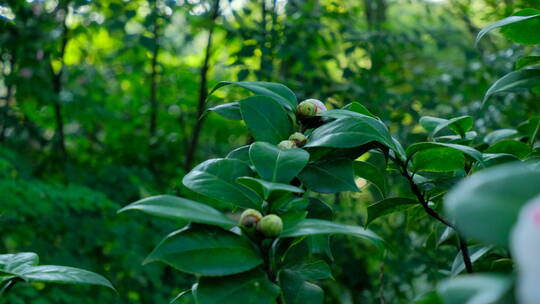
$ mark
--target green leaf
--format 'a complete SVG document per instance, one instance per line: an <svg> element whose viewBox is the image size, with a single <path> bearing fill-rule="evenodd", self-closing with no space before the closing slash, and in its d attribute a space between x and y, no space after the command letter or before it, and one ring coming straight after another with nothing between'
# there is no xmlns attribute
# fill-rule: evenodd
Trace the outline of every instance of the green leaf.
<svg viewBox="0 0 540 304"><path fill-rule="evenodd" d="M285 304L302 304L306 303L313 304L322 304L324 300L324 292L320 287L312 283L305 281L301 276L294 272L287 270L282 270L279 274L279 281L285 302Z"/></svg>
<svg viewBox="0 0 540 304"><path fill-rule="evenodd" d="M366 222L366 226L370 224L374 220L380 217L396 212L402 211L407 209L419 203L416 200L408 198L396 197L388 198L369 205L367 209L368 215Z"/></svg>
<svg viewBox="0 0 540 304"><path fill-rule="evenodd" d="M24 253L8 254L0 254L0 271L15 275L20 274L25 268L38 265L39 259L38 255L32 252L22 252Z"/></svg>
<svg viewBox="0 0 540 304"><path fill-rule="evenodd" d="M513 155L520 159L527 157L531 152L530 146L520 141L509 139L503 139L488 148L485 152L488 153L504 153Z"/></svg>
<svg viewBox="0 0 540 304"><path fill-rule="evenodd" d="M242 161L234 159L210 159L198 165L189 172L183 179L183 184L193 191L217 200L246 208L260 208L260 199L254 193L237 183L236 180L238 177L251 175L252 171L246 163Z"/></svg>
<svg viewBox="0 0 540 304"><path fill-rule="evenodd" d="M435 142L423 142L419 143L413 144L407 148L407 152L406 153L408 157L411 157L418 152L424 150L442 147L447 147L456 150L460 151L465 154L480 162L483 162L482 153L475 149L467 146L462 145L445 143Z"/></svg>
<svg viewBox="0 0 540 304"><path fill-rule="evenodd" d="M176 297L172 299L169 303L172 304L176 302L182 298L186 295L191 294L194 287L195 288L197 287L195 286L191 288L183 291L179 293Z"/></svg>
<svg viewBox="0 0 540 304"><path fill-rule="evenodd" d="M484 96L483 103L492 95L499 93L516 91L526 89L530 89L537 86L540 86L540 69L523 69L508 73L496 81L487 91Z"/></svg>
<svg viewBox="0 0 540 304"><path fill-rule="evenodd" d="M224 276L244 272L260 265L263 261L257 249L246 239L238 235L220 228L211 226L194 225L169 234L153 251L146 259L144 264L156 261L160 261L169 265L181 271L193 274L208 276Z"/></svg>
<svg viewBox="0 0 540 304"><path fill-rule="evenodd" d="M44 282L70 284L86 284L103 286L115 290L111 283L107 279L100 275L86 270L71 267L51 265L42 265L40 266L34 266L25 268L19 275L23 277L30 282Z"/></svg>
<svg viewBox="0 0 540 304"><path fill-rule="evenodd" d="M494 246L488 246L477 245L469 247L469 255L472 264L478 260L483 256L489 252ZM465 270L465 264L464 266L463 256L461 251L459 251L453 262L451 272L454 277L459 274Z"/></svg>
<svg viewBox="0 0 540 304"><path fill-rule="evenodd" d="M217 210L207 205L186 199L168 195L161 195L150 197L137 201L119 210L119 213L124 211L133 210L138 210L155 216L173 219L185 220L191 222L205 224L214 225L226 228L230 228L236 225L236 223Z"/></svg>
<svg viewBox="0 0 540 304"><path fill-rule="evenodd" d="M439 147L416 152L413 159L413 164L416 171L445 172L453 171L463 169L465 164L465 158L461 151L445 147Z"/></svg>
<svg viewBox="0 0 540 304"><path fill-rule="evenodd" d="M229 153L226 157L226 158L231 159L235 159L243 161L249 164L251 163L250 156L249 158L249 153L250 145L246 145L235 149Z"/></svg>
<svg viewBox="0 0 540 304"><path fill-rule="evenodd" d="M390 148L399 154L400 152L384 123L374 118L353 112L347 111L355 115L352 117L341 118L323 125L315 129L311 134L305 147L321 147L344 148L350 148L359 146L373 141L378 142ZM327 112L333 113L327 110L323 115L329 115Z"/></svg>
<svg viewBox="0 0 540 304"><path fill-rule="evenodd" d="M356 176L360 177L372 183L379 191L383 197L386 195L386 191L387 185L385 173L380 170L375 166L367 162L355 161L353 164L355 177Z"/></svg>
<svg viewBox="0 0 540 304"><path fill-rule="evenodd" d="M231 276L215 278L213 277L204 277L200 278L197 288L194 289L194 294L197 304L274 304L276 299L280 292L280 288L269 281L265 273L258 269L247 272Z"/></svg>
<svg viewBox="0 0 540 304"><path fill-rule="evenodd" d="M504 139L515 136L518 132L514 129L500 129L494 131L490 133L484 138L484 142L488 144L488 145L492 145L501 140Z"/></svg>
<svg viewBox="0 0 540 304"><path fill-rule="evenodd" d="M521 69L528 66L536 65L540 64L540 56L525 56L518 59L515 66L516 69Z"/></svg>
<svg viewBox="0 0 540 304"><path fill-rule="evenodd" d="M290 226L285 227L280 236L284 238L293 237L330 234L343 234L355 237L372 242L374 244L379 248L383 248L383 240L377 235L371 231L357 226L346 225L318 219L304 219Z"/></svg>
<svg viewBox="0 0 540 304"><path fill-rule="evenodd" d="M290 110L294 111L297 105L297 99L294 93L290 89L283 85L278 83L264 82L256 82L242 81L236 82L224 81L217 84L212 90L209 94L210 95L217 90L225 86L229 85L233 85L241 87L247 89L255 94L264 96L269 97L279 102L283 106Z"/></svg>
<svg viewBox="0 0 540 304"><path fill-rule="evenodd" d="M208 109L208 111L212 111L226 118L234 120L242 120L242 116L240 110L240 106L238 102L231 102L233 103L228 103L215 106Z"/></svg>
<svg viewBox="0 0 540 304"><path fill-rule="evenodd" d="M301 149L288 149L286 150L278 148L277 146L262 142L256 142L251 145L249 152L250 158L257 172L262 178L272 182L287 183L291 181L306 165L309 159L309 153Z"/></svg>
<svg viewBox="0 0 540 304"><path fill-rule="evenodd" d="M433 138L441 131L448 127L457 134L464 137L467 131L471 130L473 126L473 118L470 116L462 116L453 118L440 123L436 126L431 135Z"/></svg>
<svg viewBox="0 0 540 304"><path fill-rule="evenodd" d="M507 245L510 230L514 225L521 207L529 200L540 193L540 171L530 164L508 163L483 170L465 179L453 188L445 197L445 211L455 222L459 230L467 236L492 244Z"/></svg>
<svg viewBox="0 0 540 304"><path fill-rule="evenodd" d="M290 265L285 265L286 270L292 272L302 277L305 280L321 280L328 279L332 278L331 270L327 263L322 260L318 259L311 258L303 261L299 263L293 263Z"/></svg>
<svg viewBox="0 0 540 304"><path fill-rule="evenodd" d="M267 200L273 192L283 192L302 193L305 191L302 189L288 184L268 182L264 180L251 177L241 177L237 179L238 183L239 183L251 189L259 195L262 199Z"/></svg>
<svg viewBox="0 0 540 304"><path fill-rule="evenodd" d="M533 45L540 44L540 37L538 37L538 33L540 29L540 11L535 9L528 8L519 11L514 14L513 13L513 17L523 17L528 18L517 22L515 22L504 25L501 29L501 33L508 39L520 44Z"/></svg>
<svg viewBox="0 0 540 304"><path fill-rule="evenodd" d="M377 117L368 110L368 109L358 102L353 102L344 106L342 109L358 113L375 118Z"/></svg>
<svg viewBox="0 0 540 304"><path fill-rule="evenodd" d="M345 159L336 159L334 160L326 160L310 164L301 171L298 177L307 188L313 191L323 193L334 193L346 191L359 191L354 180L354 174L351 160Z"/></svg>
<svg viewBox="0 0 540 304"><path fill-rule="evenodd" d="M441 282L438 287L438 291L445 304L493 304L502 299L505 294L509 291L512 285L511 279L505 276L492 274L471 274L448 279Z"/></svg>
<svg viewBox="0 0 540 304"><path fill-rule="evenodd" d="M489 25L481 30L478 34L475 41L475 45L477 45L484 35L490 31L497 28L512 24L521 23L526 25L526 20L533 19L540 17L540 12L533 15L528 14L523 16L516 14L513 16L507 17ZM512 33L506 33L508 39L508 36L512 36ZM527 35L528 30L526 29L523 33ZM511 28L510 32L514 32L516 30ZM538 31L534 32L535 33ZM515 37L518 38L520 37Z"/></svg>
<svg viewBox="0 0 540 304"><path fill-rule="evenodd" d="M242 116L248 128L256 140L277 144L281 141L287 139L292 132L292 124L284 108L277 102L271 98L263 96L253 96L239 101Z"/></svg>
<svg viewBox="0 0 540 304"><path fill-rule="evenodd" d="M419 122L421 126L429 132L433 132L437 126L444 123L448 121L447 119L437 118L439 117L426 116L424 116L420 118Z"/></svg>

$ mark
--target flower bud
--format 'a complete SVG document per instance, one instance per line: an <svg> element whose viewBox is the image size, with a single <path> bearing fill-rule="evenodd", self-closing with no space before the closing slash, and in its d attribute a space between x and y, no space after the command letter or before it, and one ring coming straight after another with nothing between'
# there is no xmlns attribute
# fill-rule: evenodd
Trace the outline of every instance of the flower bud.
<svg viewBox="0 0 540 304"><path fill-rule="evenodd" d="M294 141L296 145L296 146L300 147L304 145L306 143L307 139L305 135L301 133L297 132L294 132L289 138L289 140Z"/></svg>
<svg viewBox="0 0 540 304"><path fill-rule="evenodd" d="M284 149L289 149L296 148L297 146L295 142L296 141L290 140L282 140L278 145L279 148Z"/></svg>
<svg viewBox="0 0 540 304"><path fill-rule="evenodd" d="M281 233L283 228L283 224L281 219L279 216L272 214L264 216L257 225L257 229L265 236L270 238L277 237Z"/></svg>
<svg viewBox="0 0 540 304"><path fill-rule="evenodd" d="M302 101L297 107L297 114L301 116L311 116L322 113L323 112L327 110L326 106L319 100L315 99L309 99Z"/></svg>
<svg viewBox="0 0 540 304"><path fill-rule="evenodd" d="M239 222L242 227L247 228L253 228L257 226L257 224L261 219L262 218L262 214L258 211L254 209L246 209L241 215L240 220Z"/></svg>
<svg viewBox="0 0 540 304"><path fill-rule="evenodd" d="M511 236L511 251L517 265L518 275L517 297L520 303L527 304L536 304L540 303L540 260L537 255L540 251L540 196L538 196L522 208L517 222L513 229Z"/></svg>

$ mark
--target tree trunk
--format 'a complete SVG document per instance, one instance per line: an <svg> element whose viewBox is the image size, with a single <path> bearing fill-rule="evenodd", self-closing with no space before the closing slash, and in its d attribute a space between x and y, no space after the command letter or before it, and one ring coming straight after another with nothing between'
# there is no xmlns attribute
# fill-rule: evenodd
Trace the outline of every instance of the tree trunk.
<svg viewBox="0 0 540 304"><path fill-rule="evenodd" d="M52 83L54 95L55 95L54 108L56 127L56 132L55 136L56 142L56 146L58 150L63 156L67 156L65 145L64 122L60 98L61 93L62 89L62 77L64 69L64 60L65 50L69 39L68 36L69 33L66 21L68 13L68 4L66 1L61 9L64 10L64 15L62 21L62 27L60 51L59 56L59 60L61 64L59 71L55 73L51 62L50 67L52 75Z"/></svg>
<svg viewBox="0 0 540 304"><path fill-rule="evenodd" d="M151 65L150 86L150 104L151 108L150 117L149 129L150 139L150 146L152 142L152 139L156 134L158 110L157 89L157 71L158 57L160 48L159 41L159 27L158 20L159 16L158 11L158 5L157 7L158 0L154 0L154 4L153 11L154 17L152 30L154 38L154 43L152 53Z"/></svg>
<svg viewBox="0 0 540 304"><path fill-rule="evenodd" d="M208 88L207 87L207 81L211 51L213 34L215 26L215 21L219 15L219 0L214 0L214 6L210 17L211 19L211 23L208 35L204 60L203 65L200 71L200 76L199 95L197 107L197 120L194 125L193 132L186 154L184 166L184 170L187 171L191 169L195 156L200 135L204 122L204 118L202 115L204 114Z"/></svg>

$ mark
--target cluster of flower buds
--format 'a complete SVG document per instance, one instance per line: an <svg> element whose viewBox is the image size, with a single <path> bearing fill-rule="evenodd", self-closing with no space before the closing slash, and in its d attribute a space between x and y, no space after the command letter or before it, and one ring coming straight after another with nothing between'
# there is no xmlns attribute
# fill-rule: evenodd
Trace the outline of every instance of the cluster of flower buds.
<svg viewBox="0 0 540 304"><path fill-rule="evenodd" d="M281 233L283 228L283 224L281 219L278 215L271 214L264 216L258 211L254 209L247 209L241 214L240 221L240 225L245 229L249 231L257 231L266 237L271 238L277 237Z"/></svg>

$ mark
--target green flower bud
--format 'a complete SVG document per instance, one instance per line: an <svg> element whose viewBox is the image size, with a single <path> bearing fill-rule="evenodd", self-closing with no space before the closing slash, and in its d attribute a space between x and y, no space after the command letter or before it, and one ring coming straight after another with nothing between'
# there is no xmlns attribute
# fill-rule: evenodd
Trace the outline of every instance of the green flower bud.
<svg viewBox="0 0 540 304"><path fill-rule="evenodd" d="M310 116L315 115L317 110L315 104L311 102L307 101L304 101L297 105L297 114L301 116Z"/></svg>
<svg viewBox="0 0 540 304"><path fill-rule="evenodd" d="M322 113L323 112L327 110L326 106L320 100L314 99L309 99L302 101L297 107L297 114L301 116L311 116Z"/></svg>
<svg viewBox="0 0 540 304"><path fill-rule="evenodd" d="M262 214L258 211L254 209L246 209L241 215L240 220L239 222L242 227L248 228L252 228L256 227L258 222L262 219Z"/></svg>
<svg viewBox="0 0 540 304"><path fill-rule="evenodd" d="M301 133L297 132L294 132L289 138L289 140L294 141L296 145L296 146L300 147L304 145L306 143L307 139L305 135Z"/></svg>
<svg viewBox="0 0 540 304"><path fill-rule="evenodd" d="M267 237L272 238L279 236L279 235L282 231L283 227L283 223L280 217L276 215L272 214L264 216L257 225L257 230Z"/></svg>
<svg viewBox="0 0 540 304"><path fill-rule="evenodd" d="M290 140L282 140L278 145L279 148L284 149L289 149L296 148L297 146L295 142L296 141Z"/></svg>

